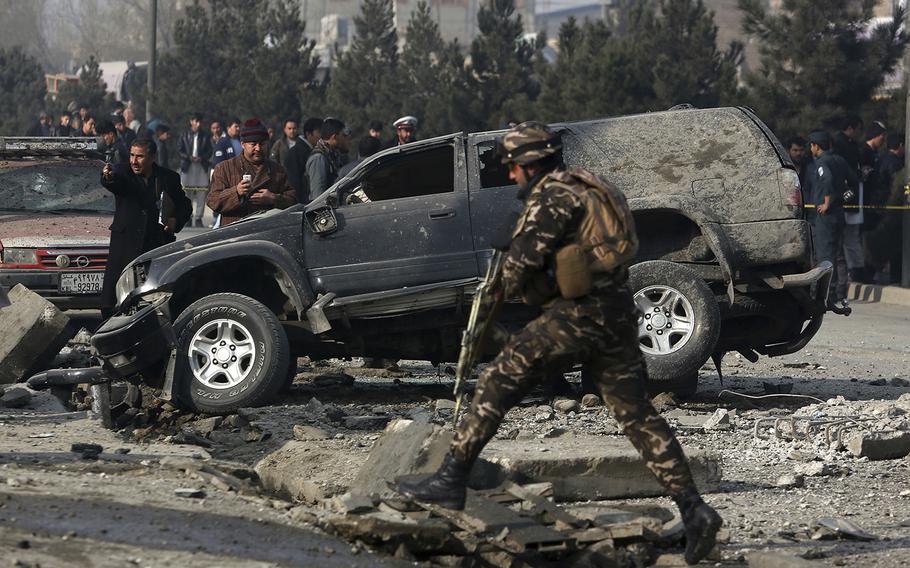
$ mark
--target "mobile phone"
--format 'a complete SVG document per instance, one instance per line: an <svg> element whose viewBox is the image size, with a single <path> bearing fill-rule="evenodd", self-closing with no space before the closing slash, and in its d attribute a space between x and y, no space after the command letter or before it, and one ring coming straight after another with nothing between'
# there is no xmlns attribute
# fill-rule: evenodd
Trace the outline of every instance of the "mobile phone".
<svg viewBox="0 0 910 568"><path fill-rule="evenodd" d="M248 174L244 174L243 176L242 174L242 181L249 182L252 180L252 175Z"/></svg>

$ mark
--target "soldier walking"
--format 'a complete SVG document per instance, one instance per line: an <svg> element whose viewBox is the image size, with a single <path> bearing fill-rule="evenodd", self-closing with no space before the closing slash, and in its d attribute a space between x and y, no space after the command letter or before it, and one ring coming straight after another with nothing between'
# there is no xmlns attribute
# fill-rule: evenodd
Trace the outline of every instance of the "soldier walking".
<svg viewBox="0 0 910 568"><path fill-rule="evenodd" d="M558 251L568 246L581 244L579 238L588 209L585 204L586 192L602 191L583 179L594 180L594 175L577 167L567 171L563 165L561 140L544 124L527 121L509 130L501 141L502 162L509 166L510 178L520 186L519 197L525 201L525 211L513 233L503 265L502 282L504 298L520 296L525 303L542 307L542 314L511 337L506 346L480 376L469 411L459 425L449 452L436 473L418 482L399 481L395 489L407 498L459 510L464 508L468 473L485 445L494 436L507 411L517 404L529 391L549 378L580 363L592 378L619 423L648 466L679 507L686 529L686 561L693 565L706 556L714 546L722 519L703 501L695 485L683 450L664 419L657 413L647 397L645 387L646 371L638 340L638 313L627 285L628 271L627 262L608 270L592 273L588 291L579 297L565 299L566 292L559 290L553 275Z"/></svg>

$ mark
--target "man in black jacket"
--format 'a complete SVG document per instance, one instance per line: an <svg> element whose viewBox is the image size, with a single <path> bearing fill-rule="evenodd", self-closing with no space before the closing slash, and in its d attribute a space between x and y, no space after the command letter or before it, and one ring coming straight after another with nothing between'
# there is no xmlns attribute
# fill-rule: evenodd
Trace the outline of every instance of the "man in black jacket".
<svg viewBox="0 0 910 568"><path fill-rule="evenodd" d="M178 153L180 160L181 181L185 190L190 192L193 196L194 210L193 216L194 226L202 227L209 182L210 163L213 153L213 149L210 136L201 129L202 117L201 113L193 113L189 119L190 130L183 133L178 141Z"/></svg>
<svg viewBox="0 0 910 568"><path fill-rule="evenodd" d="M175 240L174 234L180 231L190 217L192 205L182 189L179 176L176 172L159 166L155 163L156 145L152 140L145 138L135 139L130 149L129 166L105 164L100 183L115 196L115 210L102 292L102 313L106 318L111 315L115 306L115 285L122 271L130 262L143 253Z"/></svg>

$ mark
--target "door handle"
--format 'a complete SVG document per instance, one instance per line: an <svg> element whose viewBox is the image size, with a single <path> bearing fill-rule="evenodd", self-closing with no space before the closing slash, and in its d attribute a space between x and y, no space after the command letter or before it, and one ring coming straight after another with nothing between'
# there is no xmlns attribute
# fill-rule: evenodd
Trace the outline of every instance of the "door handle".
<svg viewBox="0 0 910 568"><path fill-rule="evenodd" d="M432 220L438 220L442 219L451 218L456 215L456 211L451 208L444 208L433 211L429 213L429 218Z"/></svg>

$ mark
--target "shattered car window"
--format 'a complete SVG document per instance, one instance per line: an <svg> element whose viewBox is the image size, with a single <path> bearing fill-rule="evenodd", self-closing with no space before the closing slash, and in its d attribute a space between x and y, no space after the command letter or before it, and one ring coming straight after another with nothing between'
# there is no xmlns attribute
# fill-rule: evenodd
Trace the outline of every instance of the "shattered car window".
<svg viewBox="0 0 910 568"><path fill-rule="evenodd" d="M480 171L480 184L482 188L505 187L516 185L509 178L509 172L507 166L501 163L500 157L496 150L496 143L493 139L487 141L479 142L475 147L477 152L478 164Z"/></svg>
<svg viewBox="0 0 910 568"><path fill-rule="evenodd" d="M362 179L358 189L364 193L367 199L362 199L358 202L385 200L454 192L454 148L451 143L441 146L394 157L368 172Z"/></svg>
<svg viewBox="0 0 910 568"><path fill-rule="evenodd" d="M114 212L114 197L100 185L100 163L87 165L84 161L77 165L70 162L49 160L45 162L32 162L25 164L14 162L0 162L0 208L8 210L17 210L37 212L67 211Z"/></svg>

